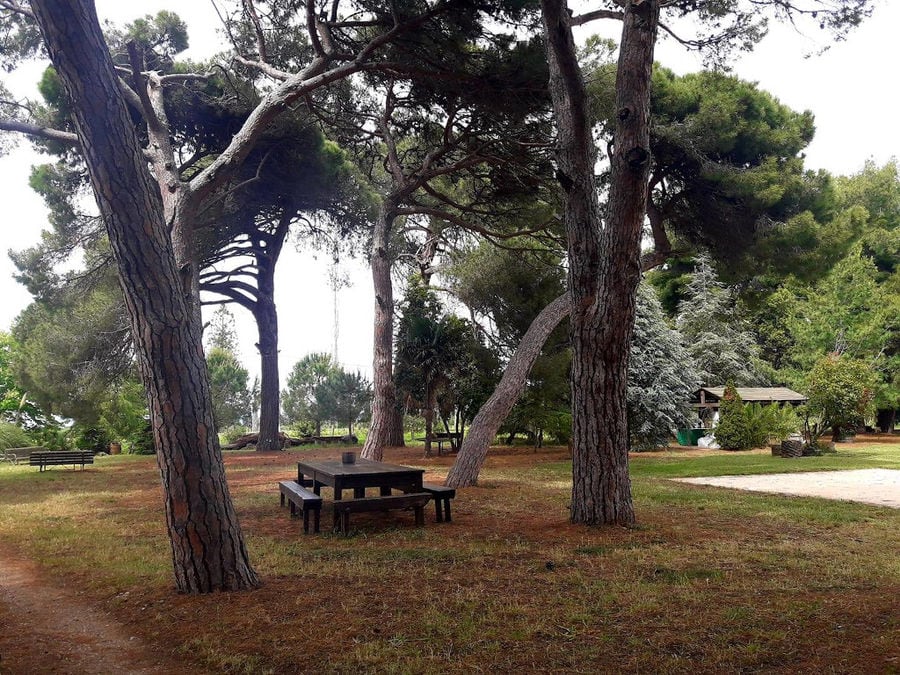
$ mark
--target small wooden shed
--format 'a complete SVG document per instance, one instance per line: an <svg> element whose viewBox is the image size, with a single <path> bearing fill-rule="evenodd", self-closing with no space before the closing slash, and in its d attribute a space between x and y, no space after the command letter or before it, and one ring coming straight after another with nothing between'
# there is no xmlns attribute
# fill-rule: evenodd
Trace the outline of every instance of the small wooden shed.
<svg viewBox="0 0 900 675"><path fill-rule="evenodd" d="M737 393L745 403L754 402L765 404L779 403L783 404L798 405L806 402L808 398L802 394L785 387L736 387ZM692 407L696 408L704 418L719 408L721 400L724 395L725 387L702 387L693 394L691 401Z"/></svg>

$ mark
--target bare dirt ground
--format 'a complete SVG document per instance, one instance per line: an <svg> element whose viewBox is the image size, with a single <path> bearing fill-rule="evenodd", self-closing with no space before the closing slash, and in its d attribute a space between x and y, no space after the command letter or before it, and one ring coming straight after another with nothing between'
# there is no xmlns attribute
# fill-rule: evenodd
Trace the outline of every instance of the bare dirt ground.
<svg viewBox="0 0 900 675"><path fill-rule="evenodd" d="M860 470L807 472L743 476L728 476L685 478L675 479L680 482L796 496L809 496L864 503L900 509L900 471L888 469L862 469Z"/></svg>
<svg viewBox="0 0 900 675"><path fill-rule="evenodd" d="M0 546L0 629L4 637L0 660L0 674L42 674L46 673L72 675L108 673L135 675L158 675L194 672L156 655L137 637L125 633L114 618L80 599L77 591L50 585L40 577L33 564Z"/></svg>

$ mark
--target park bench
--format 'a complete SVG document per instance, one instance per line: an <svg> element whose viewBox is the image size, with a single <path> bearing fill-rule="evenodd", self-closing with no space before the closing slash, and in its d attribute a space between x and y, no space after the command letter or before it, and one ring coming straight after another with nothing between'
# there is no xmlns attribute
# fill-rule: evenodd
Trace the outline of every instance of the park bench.
<svg viewBox="0 0 900 675"><path fill-rule="evenodd" d="M432 497L426 492L408 494L371 497L365 497L347 500L337 500L333 501L334 515L334 530L347 534L350 528L349 519L350 513L384 511L395 509L414 509L416 526L424 526L424 507Z"/></svg>
<svg viewBox="0 0 900 675"><path fill-rule="evenodd" d="M432 443L437 443L439 457L442 453L444 443L449 443L451 452L458 449L462 439L462 433L455 433L439 432L437 433L432 433L430 437ZM427 436L416 439L422 441L427 441Z"/></svg>
<svg viewBox="0 0 900 675"><path fill-rule="evenodd" d="M32 453L41 451L48 452L46 448L41 446L31 446L27 447L9 448L4 451L0 452L0 461L6 461L12 464L18 464L19 461L23 461L29 458Z"/></svg>
<svg viewBox="0 0 900 675"><path fill-rule="evenodd" d="M280 489L280 505L284 507L286 498L290 504L290 517L296 517L296 508L300 507L303 515L304 533L309 534L310 513L314 513L314 532L318 533L320 529L320 516L322 505L322 498L294 481L281 481L279 485Z"/></svg>
<svg viewBox="0 0 900 675"><path fill-rule="evenodd" d="M83 471L85 464L94 464L94 455L92 451L86 450L80 451L41 451L29 453L29 464L32 466L38 466L40 471L44 471L46 467L57 465L73 465L73 468L80 464Z"/></svg>

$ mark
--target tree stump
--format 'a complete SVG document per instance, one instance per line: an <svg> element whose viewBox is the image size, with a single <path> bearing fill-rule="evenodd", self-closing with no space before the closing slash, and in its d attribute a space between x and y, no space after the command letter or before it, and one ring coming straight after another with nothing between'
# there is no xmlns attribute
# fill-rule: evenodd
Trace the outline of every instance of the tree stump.
<svg viewBox="0 0 900 675"><path fill-rule="evenodd" d="M803 456L803 440L792 440L784 440L781 445L781 456L786 458L801 457Z"/></svg>

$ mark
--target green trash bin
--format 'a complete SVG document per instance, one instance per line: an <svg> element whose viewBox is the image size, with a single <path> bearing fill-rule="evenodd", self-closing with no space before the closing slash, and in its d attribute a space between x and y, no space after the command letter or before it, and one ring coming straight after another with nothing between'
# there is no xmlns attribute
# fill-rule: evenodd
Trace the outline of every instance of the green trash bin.
<svg viewBox="0 0 900 675"><path fill-rule="evenodd" d="M683 446L697 446L699 439L706 434L706 430L701 428L687 428L685 429L678 429L676 432L676 436L679 444Z"/></svg>

